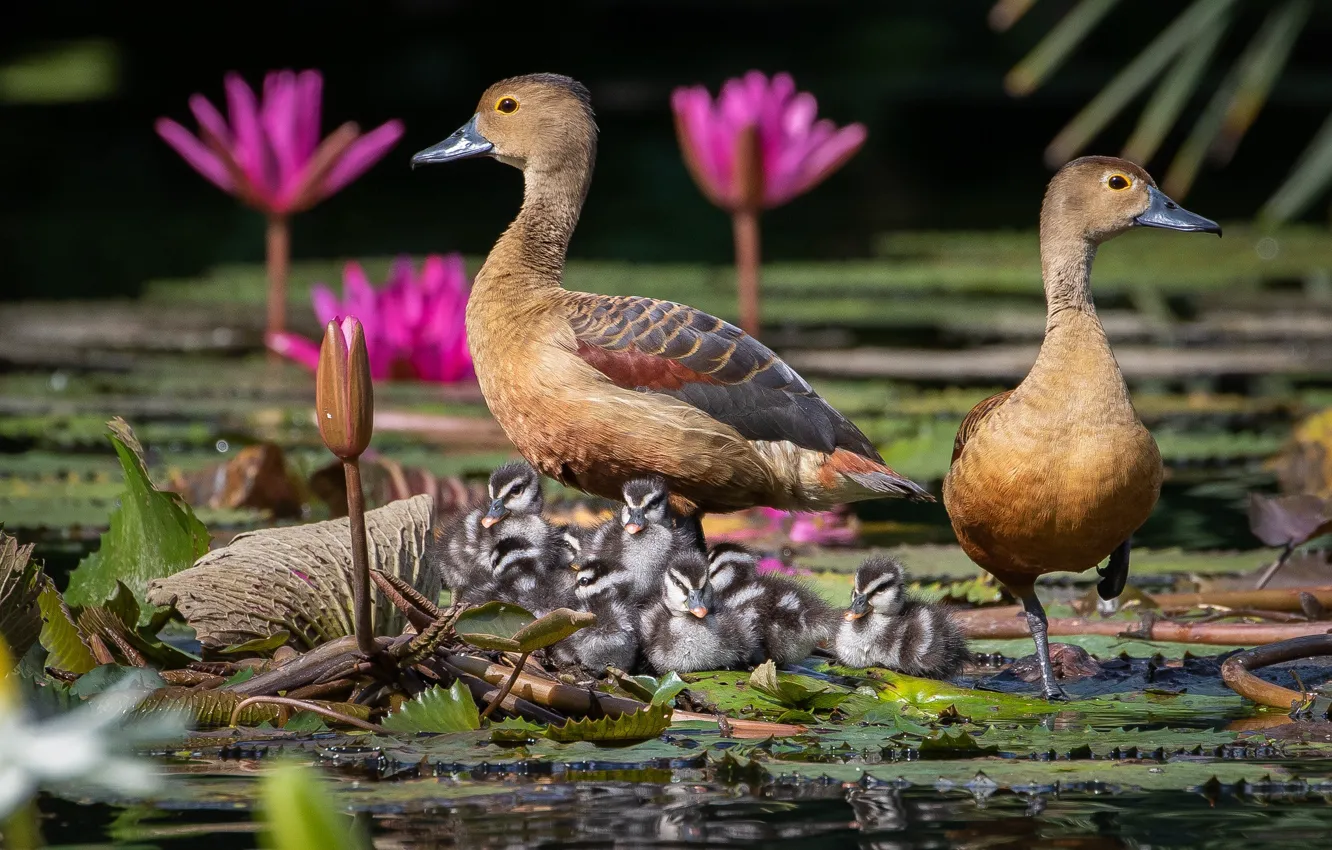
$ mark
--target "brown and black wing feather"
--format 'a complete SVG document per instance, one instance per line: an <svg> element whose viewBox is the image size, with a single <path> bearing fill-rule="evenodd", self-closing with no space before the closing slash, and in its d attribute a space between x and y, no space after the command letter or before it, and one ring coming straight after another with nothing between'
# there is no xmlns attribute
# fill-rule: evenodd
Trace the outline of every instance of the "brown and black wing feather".
<svg viewBox="0 0 1332 850"><path fill-rule="evenodd" d="M577 339L579 355L616 385L626 389L664 394L690 404L750 440L787 441L806 449L830 453L840 448L881 463L882 459L864 433L815 393L806 381L767 347L729 323L686 305L642 297L572 293L569 321Z"/></svg>
<svg viewBox="0 0 1332 850"><path fill-rule="evenodd" d="M966 443L988 416L1008 399L1014 390L1007 390L988 397L977 404L971 409L962 422L955 437L950 466L957 461L963 450Z"/></svg>

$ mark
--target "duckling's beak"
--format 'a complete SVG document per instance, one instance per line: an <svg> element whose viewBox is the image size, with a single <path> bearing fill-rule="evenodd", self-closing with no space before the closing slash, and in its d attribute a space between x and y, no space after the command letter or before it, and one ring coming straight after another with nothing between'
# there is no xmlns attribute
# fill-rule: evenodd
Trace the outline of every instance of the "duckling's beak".
<svg viewBox="0 0 1332 850"><path fill-rule="evenodd" d="M843 617L847 621L854 621L866 615L869 611L869 606L867 598L864 594L853 594L850 608Z"/></svg>
<svg viewBox="0 0 1332 850"><path fill-rule="evenodd" d="M414 155L411 160L412 169L419 165L440 163L485 155L492 151L494 145L482 135L477 127L477 117L475 114L468 122L445 140Z"/></svg>
<svg viewBox="0 0 1332 850"><path fill-rule="evenodd" d="M1147 209L1133 220L1138 225L1163 228L1189 232L1211 232L1220 236L1222 231L1220 225L1213 221L1188 211L1182 208L1157 188L1148 186L1149 204Z"/></svg>
<svg viewBox="0 0 1332 850"><path fill-rule="evenodd" d="M624 524L625 531L631 534L638 534L647 524L643 509L630 507L629 510L629 515L628 519Z"/></svg>
<svg viewBox="0 0 1332 850"><path fill-rule="evenodd" d="M496 499L492 503L487 514L481 520L481 525L486 528L490 528L508 516L509 512L502 500Z"/></svg>
<svg viewBox="0 0 1332 850"><path fill-rule="evenodd" d="M702 601L699 591L690 591L687 597L686 604L691 614L700 619L706 617L708 613L708 608Z"/></svg>

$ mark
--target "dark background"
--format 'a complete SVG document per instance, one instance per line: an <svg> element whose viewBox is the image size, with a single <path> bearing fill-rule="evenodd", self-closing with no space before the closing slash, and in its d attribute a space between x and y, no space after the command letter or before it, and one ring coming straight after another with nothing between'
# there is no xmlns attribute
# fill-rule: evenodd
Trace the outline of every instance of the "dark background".
<svg viewBox="0 0 1332 850"><path fill-rule="evenodd" d="M1124 0L1047 86L1021 101L1004 94L1001 78L1073 4L1072 0L1042 0L1008 33L994 33L985 22L991 0L884 2L713 0L709 2L570 0L543 5L409 0L364 3L303 1L151 4L72 2L22 5L0 29L0 65L25 62L75 40L96 39L116 67L106 97L72 102L40 102L0 95L0 298L129 294L153 277L191 275L220 262L262 260L262 219L195 174L153 131L153 120L165 114L194 129L186 98L198 91L222 107L222 74L236 69L255 87L269 68L319 68L325 75L324 132L350 118L368 129L394 116L406 122L407 135L388 156L354 184L294 221L295 259L452 250L483 254L518 207L520 175L494 162L470 162L412 173L408 156L446 136L470 116L482 89L499 77L553 70L579 78L591 88L602 134L598 173L572 251L575 256L655 261L730 261L730 226L695 189L679 160L668 102L673 86L703 83L715 92L722 80L750 69L788 72L819 99L821 116L867 124L870 141L850 164L821 187L765 218L765 252L768 258L837 258L870 254L874 235L890 229L1032 227L1049 170L1042 161L1043 148L1066 121L1187 4L1152 0ZM1187 206L1222 221L1251 215L1282 180L1332 106L1332 4L1320 1L1264 111L1225 170L1203 172ZM1180 125L1150 167L1160 175L1223 71L1261 21L1268 4L1249 2ZM1140 102L1110 127L1089 152L1116 153L1135 123ZM1324 221L1327 207L1320 202L1309 216Z"/></svg>

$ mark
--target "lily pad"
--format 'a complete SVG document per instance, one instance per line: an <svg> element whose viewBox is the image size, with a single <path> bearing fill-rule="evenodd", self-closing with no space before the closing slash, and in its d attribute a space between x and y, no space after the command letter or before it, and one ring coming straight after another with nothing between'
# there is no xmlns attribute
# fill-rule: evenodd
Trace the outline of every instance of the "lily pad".
<svg viewBox="0 0 1332 850"><path fill-rule="evenodd" d="M479 712L470 691L456 680L451 688L434 687L425 691L385 717L381 724L385 731L404 734L427 733L445 733L477 730L480 726Z"/></svg>
<svg viewBox="0 0 1332 850"><path fill-rule="evenodd" d="M597 719L570 720L561 726L551 725L544 734L550 739L562 743L581 741L602 743L640 741L656 738L669 726L673 710L669 705L653 704L635 712Z"/></svg>
<svg viewBox="0 0 1332 850"><path fill-rule="evenodd" d="M519 743L530 743L544 735L547 726L539 724L535 724L518 717L512 717L497 723L491 723L489 728L491 736L490 740L494 743L514 744Z"/></svg>
<svg viewBox="0 0 1332 850"><path fill-rule="evenodd" d="M199 557L208 551L209 532L177 494L156 489L148 474L139 442L126 422L117 418L109 421L110 438L119 458L126 483L118 506L111 516L109 530L102 535L100 548L81 562L71 574L65 598L69 605L95 605L112 598L117 590L117 582L123 582L142 600L151 580L172 575L187 568ZM140 624L146 624L152 613L144 610L140 615Z"/></svg>
<svg viewBox="0 0 1332 850"><path fill-rule="evenodd" d="M755 669L748 680L752 687L784 705L805 712L828 711L837 707L848 698L849 693L838 689L827 683L796 674L778 673L774 662L770 660ZM805 722L787 718L781 722Z"/></svg>
<svg viewBox="0 0 1332 850"><path fill-rule="evenodd" d="M462 640L481 649L516 652L532 652L551 645L596 622L595 614L560 607L538 619L525 609L513 604L494 601L467 610L460 615L454 626L456 632Z"/></svg>

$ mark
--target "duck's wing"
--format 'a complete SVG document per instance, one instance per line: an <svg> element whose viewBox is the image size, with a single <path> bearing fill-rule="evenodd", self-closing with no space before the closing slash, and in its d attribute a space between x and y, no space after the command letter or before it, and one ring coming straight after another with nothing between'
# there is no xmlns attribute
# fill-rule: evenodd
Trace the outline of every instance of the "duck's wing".
<svg viewBox="0 0 1332 850"><path fill-rule="evenodd" d="M955 462L961 454L967 442L987 417L1003 404L1010 396L1014 390L1007 390L991 396L981 401L972 408L961 423L955 437L950 466Z"/></svg>
<svg viewBox="0 0 1332 850"><path fill-rule="evenodd" d="M870 441L857 427L818 396L800 375L763 344L727 322L686 305L646 298L570 292L569 321L576 338L578 355L618 387L664 394L688 403L752 441L786 441L806 449L830 453L840 448L882 464L882 459Z"/></svg>

